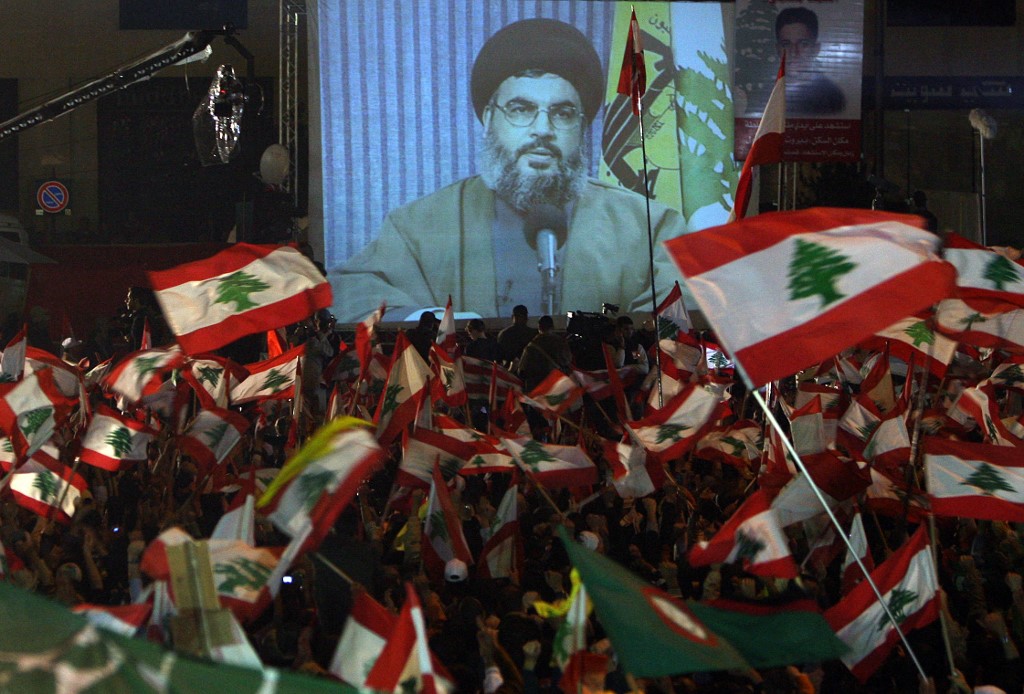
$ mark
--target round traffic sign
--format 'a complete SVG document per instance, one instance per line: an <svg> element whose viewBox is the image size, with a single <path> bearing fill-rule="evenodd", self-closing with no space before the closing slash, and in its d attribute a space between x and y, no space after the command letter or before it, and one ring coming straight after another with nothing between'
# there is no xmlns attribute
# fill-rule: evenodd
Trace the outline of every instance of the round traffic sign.
<svg viewBox="0 0 1024 694"><path fill-rule="evenodd" d="M68 206L69 200L69 192L66 186L59 181L53 180L44 182L38 189L36 197L39 208L48 213L58 213L64 210Z"/></svg>

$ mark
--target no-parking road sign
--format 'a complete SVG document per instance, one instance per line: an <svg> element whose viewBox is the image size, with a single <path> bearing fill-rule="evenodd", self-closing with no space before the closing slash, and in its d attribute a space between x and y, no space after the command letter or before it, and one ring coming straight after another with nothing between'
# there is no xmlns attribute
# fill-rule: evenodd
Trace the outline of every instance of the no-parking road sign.
<svg viewBox="0 0 1024 694"><path fill-rule="evenodd" d="M38 207L45 212L50 213L58 213L64 210L68 207L70 197L68 189L62 182L55 180L50 180L41 184L37 191L36 198Z"/></svg>

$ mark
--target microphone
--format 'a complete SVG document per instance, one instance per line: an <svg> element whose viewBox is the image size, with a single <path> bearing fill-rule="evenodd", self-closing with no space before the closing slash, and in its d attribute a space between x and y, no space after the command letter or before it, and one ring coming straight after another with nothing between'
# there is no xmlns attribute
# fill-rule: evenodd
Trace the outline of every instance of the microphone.
<svg viewBox="0 0 1024 694"><path fill-rule="evenodd" d="M551 204L542 204L531 209L526 216L524 229L528 243L537 250L538 267L542 280L542 300L548 315L553 315L555 311L554 302L557 274L559 270L556 260L557 249L564 243L567 231L567 216L565 210Z"/></svg>

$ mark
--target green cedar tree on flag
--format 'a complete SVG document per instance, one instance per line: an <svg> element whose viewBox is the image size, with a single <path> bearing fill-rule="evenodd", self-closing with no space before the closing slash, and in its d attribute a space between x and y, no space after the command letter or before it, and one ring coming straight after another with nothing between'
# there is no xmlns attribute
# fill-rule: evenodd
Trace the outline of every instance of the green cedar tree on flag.
<svg viewBox="0 0 1024 694"><path fill-rule="evenodd" d="M767 577L794 578L799 574L798 568L790 552L788 542L777 515L764 490L758 490L748 497L710 540L698 543L692 547L688 555L690 566L703 566L715 563L741 562L744 570L755 575Z"/></svg>
<svg viewBox="0 0 1024 694"><path fill-rule="evenodd" d="M518 467L538 484L547 488L579 487L594 484L598 481L597 467L581 447L550 444L544 444L528 437L518 439L502 439L503 446L513 457Z"/></svg>
<svg viewBox="0 0 1024 694"><path fill-rule="evenodd" d="M184 363L184 354L175 346L168 349L141 350L127 355L119 362L102 378L101 383L108 389L131 403L138 403L144 396L156 393L164 382L164 375Z"/></svg>
<svg viewBox="0 0 1024 694"><path fill-rule="evenodd" d="M433 375L431 394L435 401L442 401L453 407L461 407L467 403L468 399L465 380L462 357L458 356L452 357L441 345L431 344L429 353L430 365Z"/></svg>
<svg viewBox="0 0 1024 694"><path fill-rule="evenodd" d="M760 426L752 420L738 420L728 425L714 428L698 441L694 454L699 458L731 465L741 470L750 470L759 461L763 443Z"/></svg>
<svg viewBox="0 0 1024 694"><path fill-rule="evenodd" d="M1003 349L1009 352L1018 354L1024 352L1024 310L1006 302L987 303L981 308L975 308L961 298L941 300L936 308L936 328L945 335L972 346L995 349Z"/></svg>
<svg viewBox="0 0 1024 694"><path fill-rule="evenodd" d="M724 347L742 365L755 386L782 378L827 359L899 320L951 295L956 270L938 257L939 237L920 229L921 218L867 210L814 208L796 211L765 214L672 239L665 243L691 292Z"/></svg>
<svg viewBox="0 0 1024 694"><path fill-rule="evenodd" d="M503 446L499 438L472 429L446 415L436 415L434 424L439 428L441 433L472 445L474 450L472 457L468 459L468 464L461 471L462 475L477 474L483 474L491 472L504 473L510 473L516 469L516 464L512 456Z"/></svg>
<svg viewBox="0 0 1024 694"><path fill-rule="evenodd" d="M635 443L642 446L660 461L668 461L681 455L694 446L714 423L723 407L722 398L712 390L702 385L687 383L682 391L666 403L664 407L640 420L625 422L624 426Z"/></svg>
<svg viewBox="0 0 1024 694"><path fill-rule="evenodd" d="M1011 355L995 367L989 377L979 384L979 386L994 384L1019 391L1024 390L1024 356L1020 355Z"/></svg>
<svg viewBox="0 0 1024 694"><path fill-rule="evenodd" d="M146 461L148 444L156 439L158 432L135 419L124 415L102 404L97 404L87 430L81 440L80 460L86 463L113 472L121 469L130 463Z"/></svg>
<svg viewBox="0 0 1024 694"><path fill-rule="evenodd" d="M891 356L908 362L915 357L934 375L939 378L944 375L956 352L957 342L936 331L929 311L901 319L862 342L861 346L867 349L880 350L888 343Z"/></svg>
<svg viewBox="0 0 1024 694"><path fill-rule="evenodd" d="M400 332L395 343L391 365L380 399L375 416L377 427L377 436L381 443L386 445L397 438L414 420L427 392L426 387L432 375L427 364L409 341L404 332Z"/></svg>
<svg viewBox="0 0 1024 694"><path fill-rule="evenodd" d="M939 616L940 604L938 582L928 540L926 524L922 524L904 546L899 549L871 573L871 577L904 634L927 625ZM865 682L886 659L899 640L899 636L867 581L863 581L824 615L836 635L851 648L841 659L861 683Z"/></svg>
<svg viewBox="0 0 1024 694"><path fill-rule="evenodd" d="M950 440L936 437L925 437L923 446L927 490L931 500L931 508L936 515L1016 522L1024 522L1024 459L1017 448Z"/></svg>
<svg viewBox="0 0 1024 694"><path fill-rule="evenodd" d="M690 328L690 321L679 283L675 281L673 288L665 298L657 307L655 312L658 322L659 339L675 340L680 333L687 333Z"/></svg>
<svg viewBox="0 0 1024 694"><path fill-rule="evenodd" d="M428 489L432 481L435 462L438 462L445 482L449 481L465 467L476 452L476 446L444 434L417 427L412 433L407 432L403 435L402 456L396 476L396 485L418 488Z"/></svg>
<svg viewBox="0 0 1024 694"><path fill-rule="evenodd" d="M178 439L178 446L199 464L202 470L210 471L224 460L235 447L249 428L249 422L246 417L235 411L213 407L200 410L187 429Z"/></svg>
<svg viewBox="0 0 1024 694"><path fill-rule="evenodd" d="M634 10L631 15L627 38L621 67L617 92L629 98L634 115L640 117L641 107L641 100L646 91L646 66L641 37L641 32Z"/></svg>
<svg viewBox="0 0 1024 694"><path fill-rule="evenodd" d="M557 369L553 369L544 380L529 393L520 396L520 402L533 406L544 415L550 417L555 417L569 410L582 396L584 391L574 379Z"/></svg>
<svg viewBox="0 0 1024 694"><path fill-rule="evenodd" d="M383 648L366 677L365 688L377 692L399 694L446 694L453 690L451 683L435 666L435 661L429 649L423 612L416 590L411 583L406 582L406 599Z"/></svg>
<svg viewBox="0 0 1024 694"><path fill-rule="evenodd" d="M461 560L468 567L475 563L465 537L461 520L451 499L447 484L442 476L439 463L435 463L432 474L432 481L427 506L426 518L423 525L421 551L424 571L438 584L443 584L445 564L453 559Z"/></svg>
<svg viewBox="0 0 1024 694"><path fill-rule="evenodd" d="M970 304L980 300L979 307L994 301L1008 303L1024 309L1024 266L1018 261L1011 260L1003 254L969 240L955 233L949 233L946 237L944 252L944 257L957 268L957 297L963 299Z"/></svg>
<svg viewBox="0 0 1024 694"><path fill-rule="evenodd" d="M26 376L18 382L0 384L0 427L9 437L18 460L24 460L42 447L51 437L55 431L67 418L73 403L61 393L57 386L52 369L44 369Z"/></svg>
<svg viewBox="0 0 1024 694"><path fill-rule="evenodd" d="M261 400L289 399L296 396L296 384L299 379L300 362L305 352L305 344L301 344L276 357L245 366L248 376L231 387L229 399L232 405Z"/></svg>
<svg viewBox="0 0 1024 694"><path fill-rule="evenodd" d="M572 541L560 526L557 531L573 565L577 570L592 602L598 619L608 636L625 671L639 677L658 677L687 673L735 669L749 669L749 665L734 647L712 632L684 603L648 583L615 562Z"/></svg>
<svg viewBox="0 0 1024 694"><path fill-rule="evenodd" d="M226 408L229 403L229 395L231 387L239 383L249 375L247 369L227 358L211 355L203 355L189 360L182 371L182 376L192 387L202 407L213 407Z"/></svg>
<svg viewBox="0 0 1024 694"><path fill-rule="evenodd" d="M313 263L295 248L286 246L265 246L237 243L210 258L184 264L168 270L148 272L148 276L167 322L182 348L191 355L216 349L246 335L273 329L300 321L332 303L331 286Z"/></svg>
<svg viewBox="0 0 1024 694"><path fill-rule="evenodd" d="M984 441L995 445L1016 447L1024 444L1011 434L1001 420L999 412L999 404L995 390L995 385L964 388L947 411L947 415L968 430L975 429L980 433Z"/></svg>
<svg viewBox="0 0 1024 694"><path fill-rule="evenodd" d="M87 483L83 477L57 459L58 451L53 446L46 446L37 452L11 475L8 487L16 504L46 518L50 518L62 524L69 524L83 495L88 489Z"/></svg>
<svg viewBox="0 0 1024 694"><path fill-rule="evenodd" d="M366 428L370 423L351 417L341 417L328 422L310 437L303 446L286 463L256 504L278 529L293 538L302 538L306 549L318 546L340 513L354 498L360 484L383 464L385 453Z"/></svg>

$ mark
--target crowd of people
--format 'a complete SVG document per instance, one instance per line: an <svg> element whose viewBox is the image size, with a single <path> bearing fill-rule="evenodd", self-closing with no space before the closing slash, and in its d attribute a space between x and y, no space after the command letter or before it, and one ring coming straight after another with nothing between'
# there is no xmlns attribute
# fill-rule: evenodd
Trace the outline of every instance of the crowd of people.
<svg viewBox="0 0 1024 694"><path fill-rule="evenodd" d="M519 574L485 579L476 566L455 560L446 566L443 581L427 577L421 555L425 488L403 489L396 481L402 458L402 441L391 443L387 463L363 484L316 551L296 559L271 606L246 625L247 636L264 664L333 677L331 663L356 596L364 592L396 614L405 599L403 583L410 580L420 596L432 649L457 692L537 692L557 690L561 676L552 659L559 619L542 617L535 605L567 599L571 588L569 555L556 534L559 526L587 548L611 558L654 586L687 601L734 600L775 605L802 596L826 610L842 598L840 551L821 560L805 525L790 526L788 540L802 571L791 581L748 574L741 562L694 566L687 559L690 548L714 535L758 485L760 451L745 465L728 464L695 446L663 464L663 481L650 493L634 497L616 486L607 444L623 436L623 420L610 396L597 400L587 394L578 407L556 416L528 407L522 432L540 441L579 445L599 467L599 483L582 488L543 488L527 479L519 486L518 515L523 555ZM0 538L6 551L4 578L66 604L120 605L143 599L151 579L139 568L144 551L168 528L179 527L195 538L208 538L251 479L267 480L326 419L337 413L329 395L348 388L353 411L372 417L374 385L362 386L337 361L353 350L325 310L287 329L288 344L308 346L299 397L306 401L298 432L288 402L277 400L234 407L249 419L249 430L214 475L178 446L175 427L166 422L144 459L114 472L75 463L78 441L64 430L55 436L60 458L89 482L67 524L6 494L0 502ZM1024 685L1020 648L1024 646L1024 544L1012 523L945 518L936 523L939 576L943 591L943 619L908 634L917 658L932 680L922 682L909 654L899 645L867 682L859 683L840 660L740 672L681 673L674 677L634 680L620 665L597 617L590 619L585 677L570 687L579 691L724 692L845 692L970 691L967 682L1015 693ZM637 420L653 409L659 340L652 321L635 330L631 318L597 318L600 327L587 337L556 332L548 315L533 328L525 307L516 306L511 324L495 334L474 318L457 337L457 354L491 363L521 380L521 392L530 393L554 371L571 374L585 364L591 374L601 371L591 356L594 335L615 367L631 367L640 377L626 383L627 419ZM77 373L169 337L149 291L133 287L111 349L62 335L60 358ZM510 475L453 476L450 491L473 557L478 557L489 537ZM710 339L677 336L701 347L688 379L729 384L722 392L729 408L721 426L749 419L764 428L764 418L728 369L714 367ZM908 496L900 511L864 514L869 556L880 565L923 520ZM434 402L434 409L486 434L509 424L487 396L477 397L461 408ZM407 338L427 363L440 321L427 312ZM281 547L289 538L257 514L256 546ZM954 361L947 379L965 384L983 368L977 358ZM777 391L776 412L794 404L795 381ZM100 387L89 390L91 404L121 405ZM832 372L838 391L855 394L858 385ZM257 359L251 343L227 350L251 361ZM166 630L142 626L138 637L167 639ZM904 379L894 370L894 394ZM256 351L268 349L259 336ZM951 678L950 656L958 672Z"/></svg>

